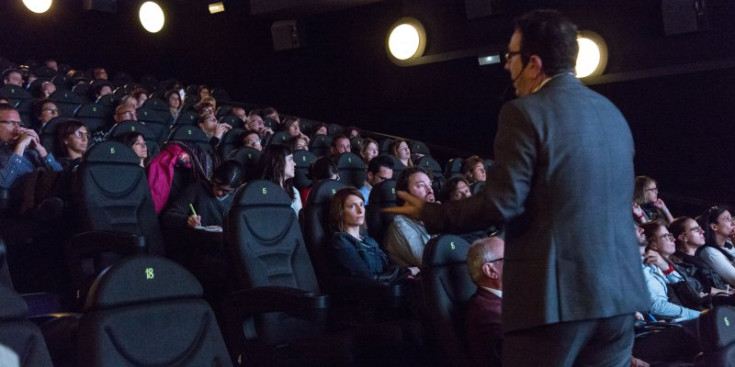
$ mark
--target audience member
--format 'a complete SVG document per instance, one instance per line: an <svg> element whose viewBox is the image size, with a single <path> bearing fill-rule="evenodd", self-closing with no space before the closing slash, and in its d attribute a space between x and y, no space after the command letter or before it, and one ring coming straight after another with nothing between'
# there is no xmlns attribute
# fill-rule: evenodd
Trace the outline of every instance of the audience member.
<svg viewBox="0 0 735 367"><path fill-rule="evenodd" d="M43 127L51 120L59 116L59 110L56 104L49 100L45 99L38 102L34 104L34 111L33 116L36 117L37 121L35 130L40 133Z"/></svg>
<svg viewBox="0 0 735 367"><path fill-rule="evenodd" d="M230 114L235 116L239 118L243 123L247 123L248 119L248 116L244 108L236 106L233 106L231 110Z"/></svg>
<svg viewBox="0 0 735 367"><path fill-rule="evenodd" d="M346 136L342 135L336 135L332 140L330 154L331 152L331 158L336 160L339 155L343 153L351 152L351 145L350 141Z"/></svg>
<svg viewBox="0 0 735 367"><path fill-rule="evenodd" d="M210 103L200 101L200 102L195 105L195 110L196 110L199 117L208 116L215 117L215 106Z"/></svg>
<svg viewBox="0 0 735 367"><path fill-rule="evenodd" d="M273 134L273 130L265 126L264 122L261 116L253 111L249 117L249 121L245 125L246 129L249 130L255 131L259 134L261 139L265 139L269 137L269 136Z"/></svg>
<svg viewBox="0 0 735 367"><path fill-rule="evenodd" d="M726 281L731 286L735 286L735 266L732 265L735 261L735 256L728 247L733 247L728 241L733 231L733 222L732 217L728 209L720 206L714 206L706 210L699 218L698 223L704 231L705 235L705 244L696 250L696 254Z"/></svg>
<svg viewBox="0 0 735 367"><path fill-rule="evenodd" d="M262 150L262 141L260 136L257 131L251 130L246 130L243 134L243 147L250 147L260 151Z"/></svg>
<svg viewBox="0 0 735 367"><path fill-rule="evenodd" d="M372 187L379 183L393 178L393 171L394 161L387 156L377 156L368 163L366 180L360 191L365 199L365 205L368 205L368 200Z"/></svg>
<svg viewBox="0 0 735 367"><path fill-rule="evenodd" d="M145 140L143 136L140 132L127 132L117 137L116 140L130 147L136 154L140 160L140 166L145 167L148 160L148 152L147 146Z"/></svg>
<svg viewBox="0 0 735 367"><path fill-rule="evenodd" d="M292 201L291 207L293 208L297 215L302 208L302 204L300 196L292 181L295 173L295 164L293 156L288 147L278 144L274 144L265 147L263 150L259 160L258 169L261 178L272 181L282 187L286 192Z"/></svg>
<svg viewBox="0 0 735 367"><path fill-rule="evenodd" d="M199 127L205 134L210 140L210 143L214 149L219 145L223 135L228 131L232 129L231 125L224 123L219 123L214 115L205 114L200 116L197 123Z"/></svg>
<svg viewBox="0 0 735 367"><path fill-rule="evenodd" d="M181 98L179 92L176 90L169 90L165 95L166 100L169 108L169 111L171 115L173 120L177 119L181 111Z"/></svg>
<svg viewBox="0 0 735 367"><path fill-rule="evenodd" d="M304 134L296 136L292 136L287 142L288 145L293 152L295 152L299 150L309 150L308 146L309 142L308 137L307 138Z"/></svg>
<svg viewBox="0 0 735 367"><path fill-rule="evenodd" d="M197 89L197 94L201 102L203 99L211 96L210 94L210 90L208 86L204 84L201 84Z"/></svg>
<svg viewBox="0 0 735 367"><path fill-rule="evenodd" d="M319 123L314 126L313 129L312 140L315 136L320 135L328 135L328 125L324 123Z"/></svg>
<svg viewBox="0 0 735 367"><path fill-rule="evenodd" d="M332 237L329 248L336 272L340 274L374 280L383 283L391 283L411 274L419 273L417 268L403 270L390 265L386 255L375 240L366 233L365 224L365 207L362 194L355 188L349 187L338 191L331 200L329 216L330 225L335 232Z"/></svg>
<svg viewBox="0 0 735 367"><path fill-rule="evenodd" d="M473 185L477 182L484 182L486 179L486 173L483 159L475 155L468 158L463 161L462 170L462 174L466 179L470 186Z"/></svg>
<svg viewBox="0 0 735 367"><path fill-rule="evenodd" d="M56 60L54 59L46 59L44 63L46 66L56 71L58 71L58 64Z"/></svg>
<svg viewBox="0 0 735 367"><path fill-rule="evenodd" d="M18 179L40 167L55 171L63 170L60 163L56 161L52 153L48 152L41 144L36 132L23 126L17 109L9 104L0 104L0 189L10 189Z"/></svg>
<svg viewBox="0 0 735 367"><path fill-rule="evenodd" d="M313 163L309 167L307 174L307 176L312 182L311 186L305 187L300 190L300 194L302 202L306 202L311 188L318 182L328 179L338 180L340 179L337 167L334 161L327 157L320 157Z"/></svg>
<svg viewBox="0 0 735 367"><path fill-rule="evenodd" d="M444 202L460 200L471 197L472 193L469 182L463 177L455 176L445 181L443 185L438 194L438 199L440 202Z"/></svg>
<svg viewBox="0 0 735 367"><path fill-rule="evenodd" d="M102 67L96 67L93 71L93 76L95 80L108 80L108 75L106 69Z"/></svg>
<svg viewBox="0 0 735 367"><path fill-rule="evenodd" d="M87 127L81 121L75 120L69 120L57 127L57 146L63 149L63 153L58 160L64 169L68 167L73 168L79 164L88 147L89 139L89 135Z"/></svg>
<svg viewBox="0 0 735 367"><path fill-rule="evenodd" d="M700 317L700 312L669 302L667 285L683 282L683 278L667 260L656 251L656 248L666 253L674 253L674 238L662 224L654 221L641 225L643 239L639 237L639 241L643 242L640 250L644 260L643 265L644 278L650 295L650 306L644 311L656 319L664 319L676 321L682 321ZM646 241L651 249L644 249Z"/></svg>
<svg viewBox="0 0 735 367"><path fill-rule="evenodd" d="M420 267L424 248L431 237L421 221L413 219L403 215L396 215L386 232L385 249L392 261L399 265L409 267L413 266ZM423 201L433 203L435 199L432 187L431 173L422 167L414 166L405 169L399 176L396 183L396 191L402 190ZM398 199L401 205L402 200Z"/></svg>
<svg viewBox="0 0 735 367"><path fill-rule="evenodd" d="M409 167L413 166L411 158L411 154L407 141L400 139L396 139L398 140L393 141L390 147L390 153L396 157L400 160L404 167Z"/></svg>
<svg viewBox="0 0 735 367"><path fill-rule="evenodd" d="M19 87L23 87L23 80L22 75L20 71L16 69L9 69L3 72L3 81L4 85L14 85Z"/></svg>
<svg viewBox="0 0 735 367"><path fill-rule="evenodd" d="M654 220L662 220L664 225L673 222L673 217L663 200L658 197L658 191L657 182L651 178L646 176L637 176L635 179L634 193L633 214L636 220L640 223L645 223Z"/></svg>
<svg viewBox="0 0 735 367"><path fill-rule="evenodd" d="M145 102L148 98L147 92L145 89L141 88L136 88L131 94L135 99L137 107L138 108L142 107Z"/></svg>
<svg viewBox="0 0 735 367"><path fill-rule="evenodd" d="M350 139L352 139L356 137L360 137L361 135L360 129L354 126L350 126L345 129L345 133L344 134Z"/></svg>
<svg viewBox="0 0 735 367"><path fill-rule="evenodd" d="M465 329L468 348L475 365L480 366L500 366L500 346L502 338L501 317L502 284L504 249L504 241L497 237L489 237L474 242L467 252L467 268L471 278L478 288L467 304L465 318Z"/></svg>
<svg viewBox="0 0 735 367"><path fill-rule="evenodd" d="M362 142L360 152L360 154L366 164L368 164L371 160L379 155L379 150L378 143L373 139L369 138L365 138Z"/></svg>
<svg viewBox="0 0 735 367"><path fill-rule="evenodd" d="M38 97L41 99L46 99L50 97L56 90L56 88L55 84L49 81L45 81L41 83L41 84L38 91Z"/></svg>

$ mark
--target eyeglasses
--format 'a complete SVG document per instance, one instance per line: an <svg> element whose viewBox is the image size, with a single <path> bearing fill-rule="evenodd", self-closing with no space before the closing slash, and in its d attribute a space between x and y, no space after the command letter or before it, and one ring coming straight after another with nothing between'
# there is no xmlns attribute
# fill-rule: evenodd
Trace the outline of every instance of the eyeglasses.
<svg viewBox="0 0 735 367"><path fill-rule="evenodd" d="M521 55L522 53L522 51L509 51L505 53L504 56L506 62L510 62L511 58L517 55Z"/></svg>
<svg viewBox="0 0 735 367"><path fill-rule="evenodd" d="M136 114L136 112L134 111L124 111L117 114L120 115L124 115L135 116Z"/></svg>
<svg viewBox="0 0 735 367"><path fill-rule="evenodd" d="M696 226L696 227L689 228L689 230L687 231L694 232L703 233L704 231L700 226Z"/></svg>
<svg viewBox="0 0 735 367"><path fill-rule="evenodd" d="M495 262L502 261L505 259L503 258L498 258L493 260L487 261L485 262L487 263L491 263Z"/></svg>
<svg viewBox="0 0 735 367"><path fill-rule="evenodd" d="M46 108L42 110L45 112L54 113L58 113L59 111L58 109L50 108Z"/></svg>
<svg viewBox="0 0 735 367"><path fill-rule="evenodd" d="M3 120L0 120L0 123L9 124L14 126L15 127L23 127L25 126L22 121Z"/></svg>
<svg viewBox="0 0 735 367"><path fill-rule="evenodd" d="M250 144L254 145L257 144L261 144L261 139L253 139L255 140L250 140L246 141L246 144Z"/></svg>
<svg viewBox="0 0 735 367"><path fill-rule="evenodd" d="M90 135L89 133L83 132L78 130L73 133L73 135L77 138L82 139L84 138L89 139Z"/></svg>
<svg viewBox="0 0 735 367"><path fill-rule="evenodd" d="M665 234L658 237L661 239L667 239L671 241L674 241L675 237L670 233Z"/></svg>
<svg viewBox="0 0 735 367"><path fill-rule="evenodd" d="M390 179L392 178L382 176L378 174L375 174L375 178L376 176L379 180L379 182L382 182Z"/></svg>

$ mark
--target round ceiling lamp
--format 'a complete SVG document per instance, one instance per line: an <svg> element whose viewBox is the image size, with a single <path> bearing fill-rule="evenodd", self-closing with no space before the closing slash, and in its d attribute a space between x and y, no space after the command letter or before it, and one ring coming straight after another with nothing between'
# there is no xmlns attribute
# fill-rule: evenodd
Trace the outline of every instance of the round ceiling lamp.
<svg viewBox="0 0 735 367"><path fill-rule="evenodd" d="M152 33L156 33L160 31L163 27L165 23L165 17L164 13L162 9L156 2L151 1L147 1L142 4L139 10L139 18L142 25L148 32Z"/></svg>
<svg viewBox="0 0 735 367"><path fill-rule="evenodd" d="M49 10L49 9L52 4L52 0L23 0L24 5L30 10L35 13L43 13Z"/></svg>
<svg viewBox="0 0 735 367"><path fill-rule="evenodd" d="M590 31L580 31L578 35L577 40L579 47L579 52L576 64L576 77L581 78L589 76L597 76L602 74L606 66L608 54L607 47L603 38L597 33Z"/></svg>
<svg viewBox="0 0 735 367"><path fill-rule="evenodd" d="M402 18L392 26L388 34L386 45L388 54L394 63L401 65L407 64L411 60L422 56L426 45L426 33L421 23L414 18Z"/></svg>

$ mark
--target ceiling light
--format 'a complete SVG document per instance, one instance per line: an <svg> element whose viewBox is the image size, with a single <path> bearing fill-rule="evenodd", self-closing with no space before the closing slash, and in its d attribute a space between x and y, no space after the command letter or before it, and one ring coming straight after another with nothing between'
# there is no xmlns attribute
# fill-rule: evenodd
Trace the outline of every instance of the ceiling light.
<svg viewBox="0 0 735 367"><path fill-rule="evenodd" d="M44 13L49 9L52 4L52 0L23 0L24 5L30 10L35 13Z"/></svg>
<svg viewBox="0 0 735 367"><path fill-rule="evenodd" d="M223 3L224 2L217 2L213 3L210 3L208 7L209 9L210 14L213 14L226 11L225 10L225 7Z"/></svg>
<svg viewBox="0 0 735 367"><path fill-rule="evenodd" d="M590 31L580 31L578 35L577 40L579 47L579 52L576 64L576 74L578 78L583 78L589 76L597 76L602 74L606 66L607 60L607 48L605 43L601 36L594 32Z"/></svg>
<svg viewBox="0 0 735 367"><path fill-rule="evenodd" d="M421 57L424 51L426 44L426 33L421 23L414 18L403 18L394 24L389 33L386 44L388 54L395 63L399 64L404 64L408 61L415 58Z"/></svg>
<svg viewBox="0 0 735 367"><path fill-rule="evenodd" d="M160 31L163 27L165 23L165 16L161 7L155 2L151 1L147 1L141 5L139 12L139 18L142 25L148 32L152 33L156 33Z"/></svg>

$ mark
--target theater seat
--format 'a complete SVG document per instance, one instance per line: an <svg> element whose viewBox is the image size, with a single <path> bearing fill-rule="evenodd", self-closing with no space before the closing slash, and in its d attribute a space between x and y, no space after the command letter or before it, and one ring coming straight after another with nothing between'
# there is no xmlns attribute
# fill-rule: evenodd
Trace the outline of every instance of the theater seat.
<svg viewBox="0 0 735 367"><path fill-rule="evenodd" d="M32 322L27 320L28 309L26 303L23 298L10 288L4 285L0 285L0 300L2 300L2 307L0 307L0 343L8 347L18 354L22 367L49 367L53 366L46 343L38 327Z"/></svg>
<svg viewBox="0 0 735 367"><path fill-rule="evenodd" d="M350 335L335 334L325 335L324 330L328 307L328 296L322 295L294 212L288 195L278 184L265 180L254 180L238 190L226 222L227 246L234 270L233 285L238 291L231 296L223 308L222 323L228 345L234 359L248 366L293 365L346 365L351 363L352 351Z"/></svg>
<svg viewBox="0 0 735 367"><path fill-rule="evenodd" d="M367 207L366 208L365 218L368 228L368 234L380 243L382 243L389 225L393 220L396 214L386 213L381 209L397 206L397 197L395 191L396 181L391 179L379 183L373 187L370 193Z"/></svg>
<svg viewBox="0 0 735 367"><path fill-rule="evenodd" d="M308 176L309 167L317 160L317 156L308 150L298 150L292 153L295 164L295 170L293 182L295 187L298 189L303 189L312 186L312 180Z"/></svg>
<svg viewBox="0 0 735 367"><path fill-rule="evenodd" d="M469 275L466 264L467 254L470 244L460 237L453 235L441 235L427 242L423 255L420 280L422 289L419 308L437 365L444 366L472 366L465 338L464 323L465 305L474 292L476 288Z"/></svg>
<svg viewBox="0 0 735 367"><path fill-rule="evenodd" d="M318 157L324 156L329 154L331 149L332 137L325 135L317 135L310 141L309 146L309 150Z"/></svg>
<svg viewBox="0 0 735 367"><path fill-rule="evenodd" d="M73 117L76 110L82 103L81 98L75 93L65 89L59 89L49 96L49 100L53 101L57 105L59 116L68 117Z"/></svg>
<svg viewBox="0 0 735 367"><path fill-rule="evenodd" d="M432 188L435 193L438 193L443 185L444 181L444 177L442 173L441 165L434 159L430 155L426 155L414 161L414 165L422 167L432 173Z"/></svg>
<svg viewBox="0 0 735 367"><path fill-rule="evenodd" d="M242 135L244 133L244 129L240 128L233 128L225 133L222 137L218 146L218 153L221 161L226 160L233 151L243 146Z"/></svg>
<svg viewBox="0 0 735 367"><path fill-rule="evenodd" d="M250 147L242 147L230 153L229 159L234 159L241 163L245 169L245 175L244 181L247 182L257 178L258 173L257 170L257 166L261 153L261 152L254 148Z"/></svg>
<svg viewBox="0 0 735 367"><path fill-rule="evenodd" d="M459 157L456 157L449 160L445 168L444 175L447 179L455 176L462 175L461 171L463 163L463 158Z"/></svg>
<svg viewBox="0 0 735 367"><path fill-rule="evenodd" d="M336 164L340 177L340 181L347 185L357 188L361 188L363 186L367 176L366 167L364 162L360 156L350 152L346 152L339 155L337 159Z"/></svg>
<svg viewBox="0 0 735 367"><path fill-rule="evenodd" d="M91 289L79 322L77 350L80 367L105 366L232 366L231 362L214 315L210 307L202 298L202 287L194 277L180 266L169 260L157 256L141 255L124 259L109 268L97 278Z"/></svg>

